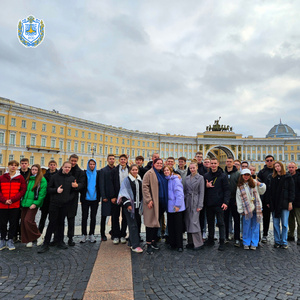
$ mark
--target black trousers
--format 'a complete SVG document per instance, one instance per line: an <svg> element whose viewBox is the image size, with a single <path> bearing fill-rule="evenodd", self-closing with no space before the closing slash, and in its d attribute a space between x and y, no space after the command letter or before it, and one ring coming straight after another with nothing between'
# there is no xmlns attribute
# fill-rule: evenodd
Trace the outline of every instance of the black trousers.
<svg viewBox="0 0 300 300"><path fill-rule="evenodd" d="M236 200L234 199L230 199L230 202L227 209L224 213L225 227L225 235L227 240L229 236L229 229L230 213L230 211L234 220L234 239L236 240L240 240L240 215L237 210Z"/></svg>
<svg viewBox="0 0 300 300"><path fill-rule="evenodd" d="M40 210L41 210L41 215L38 228L41 234L42 234L43 230L44 229L46 220L49 214L49 205L51 204L47 203L44 203Z"/></svg>
<svg viewBox="0 0 300 300"><path fill-rule="evenodd" d="M120 226L119 218L120 216L121 206L117 204L112 204L112 238L117 238L126 237L127 221L124 212L124 211L122 207L122 216L121 229Z"/></svg>
<svg viewBox="0 0 300 300"><path fill-rule="evenodd" d="M55 233L55 241L59 243L63 242L64 234L64 220L66 216L67 212L67 207L65 206L60 207L56 206L50 204L49 211L49 222L46 233L44 241L44 244L49 245L51 238L52 234Z"/></svg>
<svg viewBox="0 0 300 300"><path fill-rule="evenodd" d="M96 217L99 205L99 202L96 200L92 201L88 200L84 200L81 202L82 206L82 221L81 225L82 235L87 235L87 218L88 220L89 211L90 209L90 226L89 235L94 235L95 231L96 221Z"/></svg>
<svg viewBox="0 0 300 300"><path fill-rule="evenodd" d="M202 235L203 235L205 224L206 210L204 206L200 212L199 217L199 218L201 230Z"/></svg>
<svg viewBox="0 0 300 300"><path fill-rule="evenodd" d="M135 214L133 219L131 216L131 212L129 212L123 205L123 209L127 222L127 223L129 230L129 242L132 247L132 248L136 248L140 246L140 234L139 236L140 230L140 221L141 219L139 213L139 209L135 209Z"/></svg>
<svg viewBox="0 0 300 300"><path fill-rule="evenodd" d="M270 218L271 214L270 209L266 204L265 201L262 201L263 207L262 206L263 210L263 236L268 236L269 227L270 223Z"/></svg>
<svg viewBox="0 0 300 300"><path fill-rule="evenodd" d="M217 218L217 226L219 227L220 243L224 243L225 235L225 229L224 216L224 212L222 208L220 207L213 206L211 207L206 207L207 220L208 226L208 232L209 234L208 239L210 240L214 240L215 228L215 218Z"/></svg>
<svg viewBox="0 0 300 300"><path fill-rule="evenodd" d="M0 209L0 227L1 239L6 239L8 232L8 239L14 239L12 238L16 235L17 227L18 227L20 208L14 208L12 209ZM9 222L9 228L7 231L7 225Z"/></svg>
<svg viewBox="0 0 300 300"><path fill-rule="evenodd" d="M169 242L170 246L176 248L183 248L183 212L177 212L175 213L167 213L167 222L168 226Z"/></svg>
<svg viewBox="0 0 300 300"><path fill-rule="evenodd" d="M151 243L151 242L156 240L157 237L157 233L159 228L157 227L146 227L146 241L147 243Z"/></svg>

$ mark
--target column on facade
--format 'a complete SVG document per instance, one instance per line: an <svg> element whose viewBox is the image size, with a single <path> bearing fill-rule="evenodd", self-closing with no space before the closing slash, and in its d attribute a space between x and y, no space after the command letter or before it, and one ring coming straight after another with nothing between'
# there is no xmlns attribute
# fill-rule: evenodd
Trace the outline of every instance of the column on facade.
<svg viewBox="0 0 300 300"><path fill-rule="evenodd" d="M283 143L282 150L282 154L283 158L282 156L284 162L285 160L285 147Z"/></svg>
<svg viewBox="0 0 300 300"><path fill-rule="evenodd" d="M276 160L279 160L279 146L275 147L278 149L276 149L277 151L277 155Z"/></svg>
<svg viewBox="0 0 300 300"><path fill-rule="evenodd" d="M258 155L257 150L258 152L257 148L258 148L256 144L255 148L256 154L256 162L258 159Z"/></svg>

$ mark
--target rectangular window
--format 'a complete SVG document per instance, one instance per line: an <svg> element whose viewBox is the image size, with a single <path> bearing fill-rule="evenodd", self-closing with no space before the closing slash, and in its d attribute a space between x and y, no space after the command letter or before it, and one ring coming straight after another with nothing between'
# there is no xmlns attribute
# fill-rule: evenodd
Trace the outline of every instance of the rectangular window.
<svg viewBox="0 0 300 300"><path fill-rule="evenodd" d="M14 156L15 155L11 154L9 156L9 161L10 161L14 160Z"/></svg>
<svg viewBox="0 0 300 300"><path fill-rule="evenodd" d="M53 139L51 141L51 148L55 148L56 141Z"/></svg>
<svg viewBox="0 0 300 300"><path fill-rule="evenodd" d="M279 160L282 161L282 156L283 158L282 154L279 154Z"/></svg>
<svg viewBox="0 0 300 300"><path fill-rule="evenodd" d="M68 129L67 133L69 137L70 135L71 137L71 129Z"/></svg>
<svg viewBox="0 0 300 300"><path fill-rule="evenodd" d="M130 145L130 141L131 140L127 139L127 145Z"/></svg>
<svg viewBox="0 0 300 300"><path fill-rule="evenodd" d="M11 118L11 126L14 127L16 126L16 118Z"/></svg>
<svg viewBox="0 0 300 300"><path fill-rule="evenodd" d="M9 144L11 145L15 145L15 134L10 134L10 140Z"/></svg>
<svg viewBox="0 0 300 300"><path fill-rule="evenodd" d="M297 150L300 150L300 146L297 146Z"/></svg>
<svg viewBox="0 0 300 300"><path fill-rule="evenodd" d="M78 151L78 142L75 142L74 145L74 152L77 153Z"/></svg>
<svg viewBox="0 0 300 300"><path fill-rule="evenodd" d="M294 146L291 146L291 150L293 151L294 150Z"/></svg>
<svg viewBox="0 0 300 300"><path fill-rule="evenodd" d="M102 168L102 160L100 160L99 163L99 168Z"/></svg>
<svg viewBox="0 0 300 300"><path fill-rule="evenodd" d="M26 120L22 120L21 126L22 128L26 128Z"/></svg>
<svg viewBox="0 0 300 300"><path fill-rule="evenodd" d="M287 145L286 147L285 145L284 150L287 151L288 149Z"/></svg>
<svg viewBox="0 0 300 300"><path fill-rule="evenodd" d="M46 124L42 124L42 131L45 132L46 130Z"/></svg>
<svg viewBox="0 0 300 300"><path fill-rule="evenodd" d="M285 160L288 161L288 154L285 154Z"/></svg>
<svg viewBox="0 0 300 300"><path fill-rule="evenodd" d="M52 126L52 133L56 133L56 126Z"/></svg>
<svg viewBox="0 0 300 300"><path fill-rule="evenodd" d="M91 139L91 133L88 133L88 139Z"/></svg>
<svg viewBox="0 0 300 300"><path fill-rule="evenodd" d="M35 146L36 144L36 137L34 136L32 136L30 142L31 146Z"/></svg>
<svg viewBox="0 0 300 300"><path fill-rule="evenodd" d="M108 148L109 147L105 146L105 155L109 154L108 153Z"/></svg>
<svg viewBox="0 0 300 300"><path fill-rule="evenodd" d="M130 153L130 149L127 148L127 155L129 158Z"/></svg>
<svg viewBox="0 0 300 300"><path fill-rule="evenodd" d="M119 152L119 147L116 147L116 153L118 156Z"/></svg>
<svg viewBox="0 0 300 300"><path fill-rule="evenodd" d="M2 132L0 132L0 144L4 144L4 133Z"/></svg>
<svg viewBox="0 0 300 300"><path fill-rule="evenodd" d="M105 137L105 142L109 141L108 140L108 137L106 135Z"/></svg>
<svg viewBox="0 0 300 300"><path fill-rule="evenodd" d="M78 137L78 130L75 130L75 137Z"/></svg>
<svg viewBox="0 0 300 300"><path fill-rule="evenodd" d="M111 136L110 138L110 142L112 143L113 142L113 138Z"/></svg>
<svg viewBox="0 0 300 300"><path fill-rule="evenodd" d="M88 144L87 147L87 153L91 153L91 144Z"/></svg>
<svg viewBox="0 0 300 300"><path fill-rule="evenodd" d="M100 135L100 141L103 141L103 137L104 136Z"/></svg>
<svg viewBox="0 0 300 300"><path fill-rule="evenodd" d="M4 125L5 123L5 117L4 116L0 116L0 125Z"/></svg>
<svg viewBox="0 0 300 300"><path fill-rule="evenodd" d="M145 147L145 142L141 143L143 144L143 147Z"/></svg>
<svg viewBox="0 0 300 300"><path fill-rule="evenodd" d="M60 127L60 134L63 135L64 133L64 128L62 127Z"/></svg>
<svg viewBox="0 0 300 300"><path fill-rule="evenodd" d="M100 155L103 154L102 150L103 152L103 148L100 144L99 149L99 153Z"/></svg>
<svg viewBox="0 0 300 300"><path fill-rule="evenodd" d="M250 154L247 154L247 160L250 160Z"/></svg>
<svg viewBox="0 0 300 300"><path fill-rule="evenodd" d="M62 163L62 158L59 158L59 163L58 161L59 167L61 167L63 162Z"/></svg>
<svg viewBox="0 0 300 300"><path fill-rule="evenodd" d="M152 142L152 147L154 147L154 142ZM177 146L177 145L176 145ZM176 148L177 148L177 147Z"/></svg>
<svg viewBox="0 0 300 300"><path fill-rule="evenodd" d="M29 164L32 165L34 164L34 156L30 156Z"/></svg>
<svg viewBox="0 0 300 300"><path fill-rule="evenodd" d="M81 143L81 153L84 153L84 143Z"/></svg>
<svg viewBox="0 0 300 300"><path fill-rule="evenodd" d="M260 151L260 147L258 145L257 150Z"/></svg>
<svg viewBox="0 0 300 300"><path fill-rule="evenodd" d="M300 161L300 154L297 154L297 161Z"/></svg>
<svg viewBox="0 0 300 300"><path fill-rule="evenodd" d="M41 166L44 166L45 164L45 157L41 157L41 163L40 161Z"/></svg>
<svg viewBox="0 0 300 300"><path fill-rule="evenodd" d="M85 136L85 132L83 130L82 132L82 138L86 137Z"/></svg>
<svg viewBox="0 0 300 300"><path fill-rule="evenodd" d="M32 130L36 130L36 122L32 122Z"/></svg>
<svg viewBox="0 0 300 300"><path fill-rule="evenodd" d="M135 158L135 151L136 150L132 149L132 158Z"/></svg>
<svg viewBox="0 0 300 300"><path fill-rule="evenodd" d="M133 139L132 141L132 145L134 146L135 145L135 141Z"/></svg>
<svg viewBox="0 0 300 300"><path fill-rule="evenodd" d="M125 142L125 139L122 139L122 143L124 146Z"/></svg>
<svg viewBox="0 0 300 300"><path fill-rule="evenodd" d="M295 159L295 155L293 154L291 154L291 161L294 161ZM273 157L275 158L275 156ZM275 159L275 160L276 160L277 159Z"/></svg>
<svg viewBox="0 0 300 300"><path fill-rule="evenodd" d="M46 147L46 139L47 138L43 137L41 139L41 145L42 147Z"/></svg>
<svg viewBox="0 0 300 300"><path fill-rule="evenodd" d="M3 157L1 153L0 155L0 164L4 163L3 162Z"/></svg>
<svg viewBox="0 0 300 300"><path fill-rule="evenodd" d="M63 141L61 139L59 142L59 149L62 150L63 150Z"/></svg>
<svg viewBox="0 0 300 300"><path fill-rule="evenodd" d="M110 147L110 153L113 153L113 147Z"/></svg>
<svg viewBox="0 0 300 300"><path fill-rule="evenodd" d="M277 158L277 155L275 153L274 155L274 159L276 162Z"/></svg>
<svg viewBox="0 0 300 300"><path fill-rule="evenodd" d="M84 159L81 159L81 168L84 168Z"/></svg>
<svg viewBox="0 0 300 300"><path fill-rule="evenodd" d="M116 142L118 145L119 141L119 138L116 138Z"/></svg>
<svg viewBox="0 0 300 300"><path fill-rule="evenodd" d="M97 140L97 134L94 134L94 140Z"/></svg>
<svg viewBox="0 0 300 300"><path fill-rule="evenodd" d="M140 141L138 141L138 146L140 146Z"/></svg>
<svg viewBox="0 0 300 300"><path fill-rule="evenodd" d="M147 147L150 147L150 143L148 141L147 143Z"/></svg>
<svg viewBox="0 0 300 300"><path fill-rule="evenodd" d="M279 151L282 151L282 146L279 146Z"/></svg>
<svg viewBox="0 0 300 300"><path fill-rule="evenodd" d="M70 153L71 149L71 141L68 141L67 144L67 151L69 151Z"/></svg>

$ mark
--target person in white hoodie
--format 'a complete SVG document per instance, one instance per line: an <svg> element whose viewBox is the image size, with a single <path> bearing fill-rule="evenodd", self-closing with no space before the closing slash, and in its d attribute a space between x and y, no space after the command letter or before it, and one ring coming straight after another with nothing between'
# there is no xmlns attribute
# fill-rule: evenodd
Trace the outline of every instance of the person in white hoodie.
<svg viewBox="0 0 300 300"><path fill-rule="evenodd" d="M248 168L241 170L241 175L239 179L237 188L236 197L237 207L238 213L242 214L243 224L243 244L245 250L252 249L250 250L255 250L258 245L259 239L260 227L260 223L262 219L262 203L260 197L260 195L264 194L266 190L266 185L256 180L251 177L251 172Z"/></svg>

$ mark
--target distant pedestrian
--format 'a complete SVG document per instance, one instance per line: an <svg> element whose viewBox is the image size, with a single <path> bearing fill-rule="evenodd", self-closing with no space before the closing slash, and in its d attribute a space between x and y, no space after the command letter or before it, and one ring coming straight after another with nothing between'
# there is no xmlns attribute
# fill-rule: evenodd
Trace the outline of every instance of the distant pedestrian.
<svg viewBox="0 0 300 300"><path fill-rule="evenodd" d="M37 246L42 245L43 241L41 234L37 227L35 220L35 217L39 207L43 206L43 202L47 192L47 182L43 175L41 168L39 164L34 164L31 168L30 173L27 179L27 189L25 194L21 201L22 210L21 217L21 233L22 231L21 240L22 243L26 243L26 247L32 247L33 241L37 240Z"/></svg>

